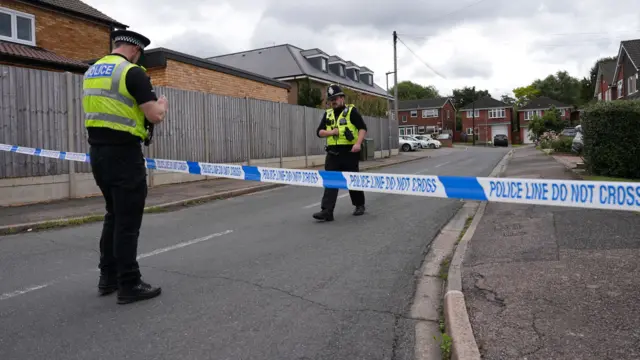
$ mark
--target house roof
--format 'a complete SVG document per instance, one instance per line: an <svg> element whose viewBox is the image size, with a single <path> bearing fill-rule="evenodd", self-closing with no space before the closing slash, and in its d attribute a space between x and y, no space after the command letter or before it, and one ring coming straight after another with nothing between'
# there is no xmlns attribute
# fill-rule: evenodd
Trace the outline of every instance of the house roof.
<svg viewBox="0 0 640 360"><path fill-rule="evenodd" d="M11 60L28 65L35 65L64 70L77 71L85 71L89 66L89 64L79 61L63 57L43 48L3 41L0 41L0 57L4 59Z"/></svg>
<svg viewBox="0 0 640 360"><path fill-rule="evenodd" d="M166 66L167 59L173 60L208 69L251 80L286 89L290 89L291 85L266 76L230 66L221 64L197 57L160 47L145 51L144 66L148 68Z"/></svg>
<svg viewBox="0 0 640 360"><path fill-rule="evenodd" d="M460 110L482 109L495 108L500 108L511 107L510 105L498 100L493 98L490 96L485 96L475 101L460 108Z"/></svg>
<svg viewBox="0 0 640 360"><path fill-rule="evenodd" d="M426 109L441 108L445 105L447 101L450 101L450 98L446 97L438 97L438 98L410 100L398 101L398 111L417 110Z"/></svg>
<svg viewBox="0 0 640 360"><path fill-rule="evenodd" d="M620 62L622 58L621 54L624 49L628 56L628 57L634 66L636 71L640 70L640 39L631 40L621 41L618 55L616 64L616 68L611 79L610 85L616 83L619 67L617 66Z"/></svg>
<svg viewBox="0 0 640 360"><path fill-rule="evenodd" d="M289 44L282 45L211 57L207 59L217 63L239 68L276 79L294 79L298 77L307 77L328 83L335 83L357 91L387 98L392 98L384 89L376 84L372 86L365 83L355 81L349 78L340 76L329 69L327 73L315 68L304 56L304 54L327 54L318 49L305 50ZM337 57L330 56L330 60L343 60Z"/></svg>
<svg viewBox="0 0 640 360"><path fill-rule="evenodd" d="M611 84L611 79L612 81L616 68L617 64L617 60L606 60L608 61L603 61L598 64L598 76L596 80L596 84L599 84L600 74L606 82L607 86ZM601 87L597 85L594 88L594 96L596 96Z"/></svg>
<svg viewBox="0 0 640 360"><path fill-rule="evenodd" d="M21 0L34 5L60 10L64 12L71 13L95 20L122 28L128 28L128 26L121 23L103 13L89 5L79 0Z"/></svg>
<svg viewBox="0 0 640 360"><path fill-rule="evenodd" d="M552 105L558 108L571 108L571 106L550 98L542 96L534 99L522 107L517 110L520 111L539 109L549 109Z"/></svg>

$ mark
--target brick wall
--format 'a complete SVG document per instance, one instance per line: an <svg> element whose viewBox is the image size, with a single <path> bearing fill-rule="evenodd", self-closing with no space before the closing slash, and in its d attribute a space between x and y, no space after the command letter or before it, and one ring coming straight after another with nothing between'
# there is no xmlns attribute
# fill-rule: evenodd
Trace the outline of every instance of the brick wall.
<svg viewBox="0 0 640 360"><path fill-rule="evenodd" d="M110 26L100 24L62 13L25 4L10 0L0 0L0 7L3 7L27 13L35 16L36 38L36 45L56 53L61 56L77 60L85 60L99 58L109 53L110 43Z"/></svg>
<svg viewBox="0 0 640 360"><path fill-rule="evenodd" d="M207 69L169 59L167 59L167 66L164 68L149 69L148 73L151 77L153 85L170 87L185 90L200 91L219 95L237 97L245 97L276 102L288 102L288 89L277 87L252 80Z"/></svg>
<svg viewBox="0 0 640 360"><path fill-rule="evenodd" d="M493 141L494 132L493 129L494 126L502 126L507 125L507 136L512 143L512 116L510 108L505 108L505 118L489 118L489 110L484 109L482 110L477 110L479 115L475 117L475 126L477 133L477 141L484 142L489 141ZM462 121L462 127L461 132L467 134L468 129L473 127L474 121L473 116L467 116L469 115L466 109L461 111ZM471 136L467 135L467 142L471 142L473 141Z"/></svg>
<svg viewBox="0 0 640 360"><path fill-rule="evenodd" d="M456 112L450 102L447 102L442 108L438 108L438 115L435 117L423 117L422 109L417 110L417 117L411 117L411 110L398 110L398 116L400 120L399 126L435 126L444 130L448 130L455 131ZM405 117L406 122L402 121Z"/></svg>

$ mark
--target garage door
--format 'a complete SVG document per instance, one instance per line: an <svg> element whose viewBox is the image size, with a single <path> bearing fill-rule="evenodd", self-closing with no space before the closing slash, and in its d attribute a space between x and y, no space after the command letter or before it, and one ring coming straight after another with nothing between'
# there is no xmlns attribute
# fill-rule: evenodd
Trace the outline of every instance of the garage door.
<svg viewBox="0 0 640 360"><path fill-rule="evenodd" d="M529 144L533 143L533 142L530 137L530 132L528 129L524 128L522 130L522 142L525 144Z"/></svg>
<svg viewBox="0 0 640 360"><path fill-rule="evenodd" d="M507 135L508 138L508 126L506 125L497 125L492 127L492 136L499 135Z"/></svg>

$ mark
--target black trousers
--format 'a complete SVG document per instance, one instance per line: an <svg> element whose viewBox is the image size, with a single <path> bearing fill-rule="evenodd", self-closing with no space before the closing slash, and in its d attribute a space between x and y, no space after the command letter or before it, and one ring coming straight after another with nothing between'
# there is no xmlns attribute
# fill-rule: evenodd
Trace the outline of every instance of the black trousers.
<svg viewBox="0 0 640 360"><path fill-rule="evenodd" d="M337 155L328 152L325 161L325 170L330 171L338 171L359 172L359 153L345 152L341 152ZM321 209L333 211L336 204L339 189L329 188L325 188L323 197L321 203ZM365 206L365 196L363 191L354 191L350 190L349 192L352 204L355 206Z"/></svg>
<svg viewBox="0 0 640 360"><path fill-rule="evenodd" d="M92 145L90 149L90 161L94 178L104 197L106 205L106 212L100 242L100 259L99 266L101 275L116 276L120 286L135 285L141 278L137 257L139 231L141 226L147 193L146 171L144 157L141 146L132 145L118 146L102 145L98 146Z"/></svg>

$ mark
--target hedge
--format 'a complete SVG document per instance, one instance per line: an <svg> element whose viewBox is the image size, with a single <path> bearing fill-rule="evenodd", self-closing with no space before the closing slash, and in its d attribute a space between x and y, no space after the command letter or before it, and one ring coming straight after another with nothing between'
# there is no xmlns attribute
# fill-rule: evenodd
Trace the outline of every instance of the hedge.
<svg viewBox="0 0 640 360"><path fill-rule="evenodd" d="M635 179L640 178L640 101L628 100L618 100L610 102L599 102L585 108L581 121L584 138L584 158L587 171L594 175Z"/></svg>

